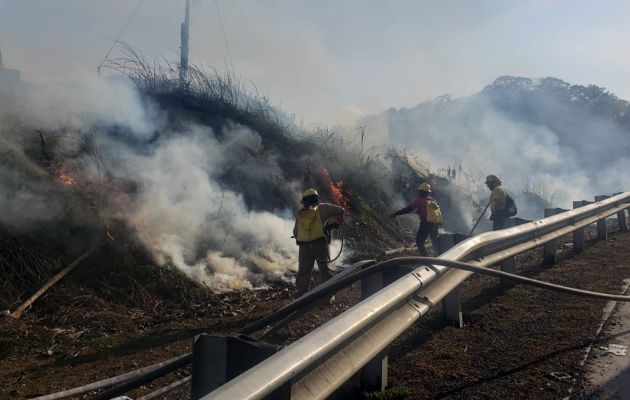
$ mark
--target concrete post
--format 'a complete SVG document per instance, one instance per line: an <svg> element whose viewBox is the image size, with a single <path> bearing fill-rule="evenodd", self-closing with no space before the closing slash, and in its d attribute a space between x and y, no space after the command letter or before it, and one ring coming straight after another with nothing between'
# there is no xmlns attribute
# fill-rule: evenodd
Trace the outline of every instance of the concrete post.
<svg viewBox="0 0 630 400"><path fill-rule="evenodd" d="M605 218L598 221L597 222L597 239L600 240L607 240L607 235L606 220ZM605 195L601 195L599 196L595 196L595 200L596 202L601 201L609 197L609 196Z"/></svg>
<svg viewBox="0 0 630 400"><path fill-rule="evenodd" d="M365 365L361 370L359 375L360 383L361 390L376 391L374 390L382 391L386 388L388 380L388 355L385 350L376 356ZM362 300L368 297L382 289L384 285L384 277L383 272L379 272L366 277L361 280L361 296Z"/></svg>
<svg viewBox="0 0 630 400"><path fill-rule="evenodd" d="M270 356L282 347L257 342L231 336L225 337L203 334L197 337L193 345L191 399L197 400ZM270 394L266 399L290 400L291 384L287 383Z"/></svg>
<svg viewBox="0 0 630 400"><path fill-rule="evenodd" d="M584 233L586 228L581 228L574 231L573 234L573 253L576 254L580 253L584 250L585 246L585 237ZM585 206L591 202L586 201L583 200L579 201L573 201L573 209Z"/></svg>
<svg viewBox="0 0 630 400"><path fill-rule="evenodd" d="M557 248L558 240L554 239L544 244L543 264L548 265L552 265L556 264L558 260L557 257ZM544 208L544 218L549 217L557 214L563 211L556 208Z"/></svg>

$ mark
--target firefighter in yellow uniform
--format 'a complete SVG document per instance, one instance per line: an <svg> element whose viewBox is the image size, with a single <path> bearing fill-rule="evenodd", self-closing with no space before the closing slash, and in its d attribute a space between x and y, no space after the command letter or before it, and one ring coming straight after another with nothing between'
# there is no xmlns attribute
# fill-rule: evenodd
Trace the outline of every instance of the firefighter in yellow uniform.
<svg viewBox="0 0 630 400"><path fill-rule="evenodd" d="M506 223L509 217L506 212L506 204L507 194L500 179L494 175L487 175L485 182L487 186L491 191L489 208L491 213L490 219L493 223L493 230L498 230L506 228Z"/></svg>
<svg viewBox="0 0 630 400"><path fill-rule="evenodd" d="M316 260L322 282L328 280L332 275L329 262L330 258L329 246L324 233L325 224L332 226L343 222L344 208L326 203L319 203L319 196L317 190L310 188L303 193L302 200L303 207L299 212L294 226L293 233L299 248L299 266L296 281L296 299L308 291L311 273Z"/></svg>

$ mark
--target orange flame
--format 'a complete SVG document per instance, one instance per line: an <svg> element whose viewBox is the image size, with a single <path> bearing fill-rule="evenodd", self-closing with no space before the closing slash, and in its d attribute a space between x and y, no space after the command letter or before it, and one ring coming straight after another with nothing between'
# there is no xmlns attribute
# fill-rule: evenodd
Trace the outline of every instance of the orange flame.
<svg viewBox="0 0 630 400"><path fill-rule="evenodd" d="M77 183L76 179L64 171L63 167L62 167L59 172L59 179L63 184L68 185L74 185Z"/></svg>
<svg viewBox="0 0 630 400"><path fill-rule="evenodd" d="M332 179L328 170L324 167L321 167L321 172L324 182L327 186L330 192L333 203L338 205L342 207L346 210L348 210L349 202L348 198L344 195L344 191L343 186L344 186L344 182L340 180L335 182Z"/></svg>

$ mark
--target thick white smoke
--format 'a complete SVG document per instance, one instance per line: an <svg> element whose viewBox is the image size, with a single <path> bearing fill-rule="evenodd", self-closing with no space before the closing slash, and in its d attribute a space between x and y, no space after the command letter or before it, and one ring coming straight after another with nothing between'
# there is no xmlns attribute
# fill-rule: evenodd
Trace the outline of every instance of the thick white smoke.
<svg viewBox="0 0 630 400"><path fill-rule="evenodd" d="M483 175L497 174L512 193L533 192L549 200L554 206L570 208L572 200L592 200L595 195L630 190L630 179L626 172L630 164L630 132L608 114L588 110L597 108L602 97L596 94L588 97L590 88L573 87L555 79L543 80L546 87L541 89L541 81L518 78L501 78L493 86L506 82L512 84L520 79L525 86L522 90L537 93L535 98L517 92L511 97L505 94L501 98L485 91L467 98L453 99L446 97L423 103L411 109L390 110L364 119L360 122L366 129L368 138L378 145L399 146L429 162L433 171L461 165L460 175L456 181L470 183L477 188L479 202L484 202L489 194L482 184ZM521 216L528 218L542 218L542 208L537 204L531 211L528 204L521 204ZM568 99L560 99L559 93L582 93ZM589 104L580 107L581 102Z"/></svg>
<svg viewBox="0 0 630 400"><path fill-rule="evenodd" d="M189 132L174 134L159 144L154 152L145 156L129 149L121 149L117 143L104 146L106 157L118 158L119 164L110 166L118 177L142 183L135 211L129 217L130 222L139 229L141 235L155 244L161 256L168 258L183 271L215 288L221 289L247 287L261 282L268 277L279 277L295 264L296 247L290 238L293 223L288 212L274 214L267 212L253 212L248 210L240 194L221 188L217 181L217 176L222 170L233 146L247 146L250 140L256 141L256 134L246 129L239 129L229 133L235 137L226 143L219 143L207 128L190 127Z"/></svg>
<svg viewBox="0 0 630 400"><path fill-rule="evenodd" d="M131 182L137 185L134 193L118 204L108 204L103 212L106 216L125 220L155 257L158 263L172 262L183 272L217 290L257 287L270 278L279 278L297 267L297 247L292 238L293 218L291 210L261 211L249 210L241 194L227 189L219 184L218 177L228 168L244 168L242 154L260 149L262 140L259 134L245 127L236 125L221 134L226 140L218 141L210 128L191 123L172 130L165 121L164 113L155 104L140 97L127 80L87 81L69 84L39 85L27 87L20 98L12 98L0 113L0 128L3 134L2 153L12 149L24 159L25 140L39 140L35 130L64 132L56 140L56 151L74 155L71 171L80 170L81 178L95 181ZM4 223L21 223L27 213L31 219L55 218L62 211L64 198L54 196L58 183L46 181L44 172L24 181L16 198L7 182L9 178L3 179L1 205L6 209ZM251 166L250 174L271 175L280 167L272 163ZM80 154L82 135L89 135L99 154ZM38 197L31 203L41 205L26 211L18 207L24 196ZM12 174L12 165L0 165L1 178ZM18 214L18 222L5 217Z"/></svg>

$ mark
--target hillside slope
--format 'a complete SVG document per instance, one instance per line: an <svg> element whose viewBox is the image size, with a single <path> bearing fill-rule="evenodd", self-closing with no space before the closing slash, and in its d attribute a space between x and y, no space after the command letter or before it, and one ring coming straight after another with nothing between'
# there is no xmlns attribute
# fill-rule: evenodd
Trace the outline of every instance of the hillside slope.
<svg viewBox="0 0 630 400"><path fill-rule="evenodd" d="M465 171L476 172L478 176L493 173L501 177L506 185L515 192L533 192L563 207L569 207L572 200L591 197L593 193L613 193L629 186L629 178L622 172L630 168L630 104L601 87L572 85L556 78L535 79L504 76L484 88L481 92L460 98L445 96L419 104L413 108L392 109L365 118L362 123L377 142L403 146L435 166L462 166Z"/></svg>

